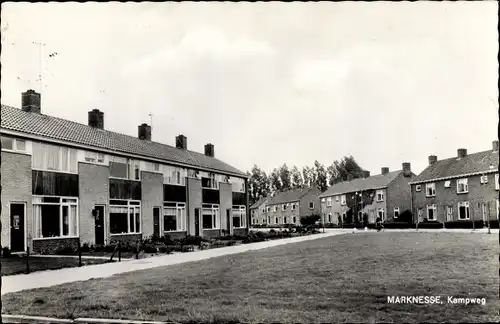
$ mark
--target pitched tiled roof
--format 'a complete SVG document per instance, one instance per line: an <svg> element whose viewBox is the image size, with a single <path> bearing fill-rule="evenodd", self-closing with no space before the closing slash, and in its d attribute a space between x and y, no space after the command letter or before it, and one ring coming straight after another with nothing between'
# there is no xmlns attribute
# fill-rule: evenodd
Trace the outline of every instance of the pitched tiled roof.
<svg viewBox="0 0 500 324"><path fill-rule="evenodd" d="M300 188L277 193L277 195L273 197L271 197L267 203L267 205L271 205L285 203L299 200L304 196L311 190L312 190L312 187L307 187L305 188Z"/></svg>
<svg viewBox="0 0 500 324"><path fill-rule="evenodd" d="M456 157L440 160L429 166L420 173L411 183L417 183L430 181L436 179L458 177L462 175L477 173L492 171L497 171L499 164L499 153L491 150L471 154L459 159ZM494 167L490 169L490 165Z"/></svg>
<svg viewBox="0 0 500 324"><path fill-rule="evenodd" d="M381 188L385 187L397 177L402 171L400 170L398 171L393 171L386 174L375 175L367 178L357 178L350 181L341 182L336 184L332 186L326 191L319 196L324 197L336 195L358 191L365 190Z"/></svg>
<svg viewBox="0 0 500 324"><path fill-rule="evenodd" d="M263 204L266 204L269 199L268 197L264 197L260 199L252 205L251 204L250 209L258 208L259 207Z"/></svg>
<svg viewBox="0 0 500 324"><path fill-rule="evenodd" d="M151 141L142 140L138 138L106 130L95 128L90 126L59 118L36 113L26 112L20 109L8 106L1 105L1 128L3 129L65 141L77 144L81 144L103 149L111 150L126 154L133 154L141 156L163 160L167 162L176 162L190 165L197 168L215 170L246 177L245 173L215 158L209 157L201 153L181 149L171 146Z"/></svg>

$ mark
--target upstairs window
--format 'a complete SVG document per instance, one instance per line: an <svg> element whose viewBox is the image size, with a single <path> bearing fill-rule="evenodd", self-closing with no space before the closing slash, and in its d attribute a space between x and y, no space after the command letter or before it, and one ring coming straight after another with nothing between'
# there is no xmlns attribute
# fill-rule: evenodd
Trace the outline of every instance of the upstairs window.
<svg viewBox="0 0 500 324"><path fill-rule="evenodd" d="M483 184L487 184L488 182L488 175L482 175L480 179L480 183Z"/></svg>
<svg viewBox="0 0 500 324"><path fill-rule="evenodd" d="M314 209L315 204L313 203L315 202L309 202L309 209Z"/></svg>
<svg viewBox="0 0 500 324"><path fill-rule="evenodd" d="M435 183L428 183L430 184L426 184L426 196L429 197L434 197L436 194L435 187Z"/></svg>
<svg viewBox="0 0 500 324"><path fill-rule="evenodd" d="M276 204L274 207L274 212L277 212L278 208L278 207Z"/></svg>
<svg viewBox="0 0 500 324"><path fill-rule="evenodd" d="M77 156L77 150L68 147L46 144L38 142L33 142L32 168L35 169L59 172L77 173L77 167L78 163Z"/></svg>
<svg viewBox="0 0 500 324"><path fill-rule="evenodd" d="M128 166L127 159L125 158L113 156L111 157L110 158L109 164L110 170L110 177L120 178L124 179L128 179Z"/></svg>
<svg viewBox="0 0 500 324"><path fill-rule="evenodd" d="M499 174L497 174L499 173L495 174L495 189L498 190L500 189L499 178Z"/></svg>
<svg viewBox="0 0 500 324"><path fill-rule="evenodd" d="M164 178L164 183L166 184L179 185L184 186L188 172L186 169L172 166L163 165L163 169L162 171Z"/></svg>
<svg viewBox="0 0 500 324"><path fill-rule="evenodd" d="M446 188L450 188L451 186L451 181L447 180L449 181L445 181L444 186Z"/></svg>
<svg viewBox="0 0 500 324"><path fill-rule="evenodd" d="M266 207L266 212L270 212L270 207Z"/></svg>
<svg viewBox="0 0 500 324"><path fill-rule="evenodd" d="M292 203L291 209L294 210L296 209L296 204L294 203Z"/></svg>
<svg viewBox="0 0 500 324"><path fill-rule="evenodd" d="M377 190L376 193L377 202L381 202L384 201L384 191L382 190Z"/></svg>
<svg viewBox="0 0 500 324"><path fill-rule="evenodd" d="M332 206L332 199L333 198L329 197L327 199L327 204L325 204L329 207Z"/></svg>
<svg viewBox="0 0 500 324"><path fill-rule="evenodd" d="M26 152L27 150L26 146L26 141L22 139L9 137L5 136L1 136L1 149L4 150L11 151Z"/></svg>
<svg viewBox="0 0 500 324"><path fill-rule="evenodd" d="M84 158L85 162L101 164L104 164L105 162L105 155L102 153L87 151L85 151L84 154Z"/></svg>
<svg viewBox="0 0 500 324"><path fill-rule="evenodd" d="M202 177L202 187L207 188L214 189L218 189L218 184L216 175L214 173L210 173L209 175L208 173L208 177Z"/></svg>
<svg viewBox="0 0 500 324"><path fill-rule="evenodd" d="M343 195L341 197L341 205L346 205L346 197L347 196Z"/></svg>
<svg viewBox="0 0 500 324"><path fill-rule="evenodd" d="M245 192L245 180L241 178L232 177L231 179L232 191L235 192Z"/></svg>
<svg viewBox="0 0 500 324"><path fill-rule="evenodd" d="M282 211L286 211L287 208L287 204L283 204L282 207Z"/></svg>
<svg viewBox="0 0 500 324"><path fill-rule="evenodd" d="M462 178L464 179L458 179L457 182L457 193L467 193L468 191L468 179L466 178Z"/></svg>
<svg viewBox="0 0 500 324"><path fill-rule="evenodd" d="M416 185L415 188L416 191L419 192L421 191L421 185Z"/></svg>

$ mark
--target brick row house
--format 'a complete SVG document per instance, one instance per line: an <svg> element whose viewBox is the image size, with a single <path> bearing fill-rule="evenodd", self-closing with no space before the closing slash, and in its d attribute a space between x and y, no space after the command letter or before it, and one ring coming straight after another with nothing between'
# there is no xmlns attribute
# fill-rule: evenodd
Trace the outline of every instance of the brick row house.
<svg viewBox="0 0 500 324"><path fill-rule="evenodd" d="M486 225L488 219L498 221L499 213L499 172L498 168L499 162L498 141L493 141L492 149L485 151L471 154L467 154L467 150L462 148L457 150L457 156L439 161L435 155L431 155L428 159L429 163L425 170L410 183L412 195L413 213L416 221L421 222L425 221L445 223L454 222L463 222L482 221Z"/></svg>
<svg viewBox="0 0 500 324"><path fill-rule="evenodd" d="M362 222L374 223L379 216L383 222L397 222L400 215L407 210L411 210L411 194L409 184L416 176L411 170L411 163L402 163L402 170L394 171L390 172L388 167L381 168L381 174L377 175L371 176L369 171L364 171L364 177L335 184L319 196L321 200L321 215L323 224L331 224L340 225L344 223L353 223L357 221Z"/></svg>
<svg viewBox="0 0 500 324"><path fill-rule="evenodd" d="M268 199L265 205L265 211L267 215L267 225L300 225L300 218L304 216L319 215L320 210L319 201L319 196L321 192L319 188L313 186L311 187L307 187L289 190L277 193L276 195Z"/></svg>
<svg viewBox="0 0 500 324"><path fill-rule="evenodd" d="M269 199L269 198L260 196L258 201L253 204L250 208L251 225L263 225L267 224L267 218L266 205Z"/></svg>
<svg viewBox="0 0 500 324"><path fill-rule="evenodd" d="M139 125L137 138L104 129L104 114L98 110L88 111L88 125L41 114L40 95L31 89L22 94L22 109L1 105L1 206L2 246L10 247L13 252L24 251L29 247L33 252L48 251L67 246L75 247L77 243L106 244L118 240L135 240L153 235L169 234L173 236L193 235L200 236L218 236L222 233L243 234L248 231L248 218L247 176L241 171L215 158L213 144L206 144L204 154L188 150L186 137L182 135L176 137L174 146L151 141L151 127L146 124Z"/></svg>

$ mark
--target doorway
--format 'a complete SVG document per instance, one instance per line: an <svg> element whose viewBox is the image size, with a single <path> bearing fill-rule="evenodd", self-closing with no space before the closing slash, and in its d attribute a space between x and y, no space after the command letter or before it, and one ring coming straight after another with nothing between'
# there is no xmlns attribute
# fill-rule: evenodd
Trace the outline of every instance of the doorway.
<svg viewBox="0 0 500 324"><path fill-rule="evenodd" d="M96 205L94 208L95 231L95 244L98 245L104 245L105 243L105 206L103 205Z"/></svg>
<svg viewBox="0 0 500 324"><path fill-rule="evenodd" d="M26 246L25 233L26 230L25 225L26 203L10 203L10 221L11 229L10 234L11 252L22 252L26 250Z"/></svg>
<svg viewBox="0 0 500 324"><path fill-rule="evenodd" d="M231 209L227 209L226 212L226 221L227 231L228 235L232 235L231 228Z"/></svg>
<svg viewBox="0 0 500 324"><path fill-rule="evenodd" d="M154 234L156 237L160 237L160 207L153 207L153 220L154 230Z"/></svg>
<svg viewBox="0 0 500 324"><path fill-rule="evenodd" d="M482 203L481 206L481 211L483 223L483 224L485 227L488 221L488 210L487 205L486 203Z"/></svg>
<svg viewBox="0 0 500 324"><path fill-rule="evenodd" d="M195 208L195 236L200 236L200 208Z"/></svg>

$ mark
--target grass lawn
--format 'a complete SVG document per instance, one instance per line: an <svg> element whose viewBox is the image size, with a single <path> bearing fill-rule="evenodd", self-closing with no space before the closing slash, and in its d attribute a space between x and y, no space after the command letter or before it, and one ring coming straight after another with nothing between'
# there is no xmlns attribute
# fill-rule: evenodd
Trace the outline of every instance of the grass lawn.
<svg viewBox="0 0 500 324"><path fill-rule="evenodd" d="M29 256L29 263L30 273L33 272L45 270L51 270L72 267L78 267L78 258L59 257L55 258ZM24 256L22 257L14 255L12 257L6 258L1 258L1 275L5 276L26 273L26 260ZM104 263L108 260L82 259L82 266L84 265L99 264Z"/></svg>
<svg viewBox="0 0 500 324"><path fill-rule="evenodd" d="M3 313L60 317L85 317L120 318L184 322L268 322L371 322L482 322L498 320L498 235L459 233L416 233L386 232L350 234L292 244L230 256L118 275L113 277L13 293L2 296ZM387 304L387 296L442 296L444 304L430 305ZM447 296L466 297L486 297L486 306L446 304Z"/></svg>

